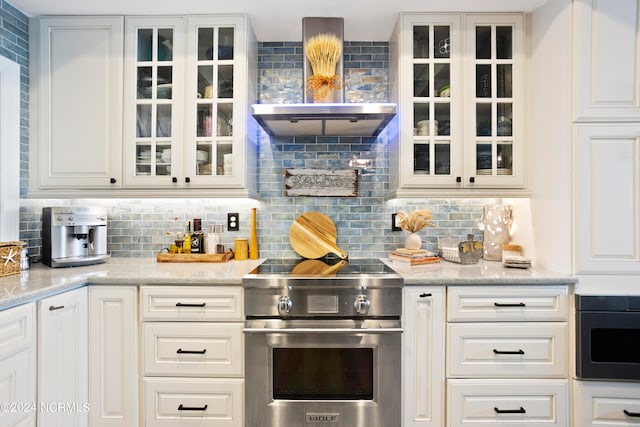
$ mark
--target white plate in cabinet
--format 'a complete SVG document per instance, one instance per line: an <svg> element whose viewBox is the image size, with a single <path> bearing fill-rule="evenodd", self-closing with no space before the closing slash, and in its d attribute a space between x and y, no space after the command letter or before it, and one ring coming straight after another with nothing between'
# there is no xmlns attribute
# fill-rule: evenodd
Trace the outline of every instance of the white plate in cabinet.
<svg viewBox="0 0 640 427"><path fill-rule="evenodd" d="M192 427L207 427L211 426L220 427L241 427L243 423L243 409L242 400L244 384L244 380L239 378L218 379L178 378L144 378L144 385L145 423L146 427Z"/></svg>
<svg viewBox="0 0 640 427"><path fill-rule="evenodd" d="M566 377L568 373L567 336L567 323L557 323L456 323L448 325L448 338L447 377L469 378L504 377L521 377L525 378L542 377Z"/></svg>
<svg viewBox="0 0 640 427"><path fill-rule="evenodd" d="M243 321L243 311L242 290L240 286L219 287L187 286L176 287L172 286L150 286L141 288L142 315L143 321Z"/></svg>
<svg viewBox="0 0 640 427"><path fill-rule="evenodd" d="M575 406L576 426L584 427L597 426L640 426L640 383L617 383L601 382L576 381L574 386L575 396Z"/></svg>
<svg viewBox="0 0 640 427"><path fill-rule="evenodd" d="M566 321L568 317L568 290L566 286L560 286L537 288L524 286L520 287L511 286L493 287L452 287L448 287L447 305L448 321L452 322L477 321Z"/></svg>
<svg viewBox="0 0 640 427"><path fill-rule="evenodd" d="M550 379L535 379L457 380L447 380L448 422L447 427L458 427L470 425L477 427L494 427L498 425L512 426L521 425L529 427L542 426L567 427L569 422L568 411L568 380Z"/></svg>
<svg viewBox="0 0 640 427"><path fill-rule="evenodd" d="M144 375L157 376L165 375L170 376L190 376L205 377L209 376L224 377L239 377L243 375L242 350L243 328L242 323L164 323L157 322L143 324L144 366Z"/></svg>

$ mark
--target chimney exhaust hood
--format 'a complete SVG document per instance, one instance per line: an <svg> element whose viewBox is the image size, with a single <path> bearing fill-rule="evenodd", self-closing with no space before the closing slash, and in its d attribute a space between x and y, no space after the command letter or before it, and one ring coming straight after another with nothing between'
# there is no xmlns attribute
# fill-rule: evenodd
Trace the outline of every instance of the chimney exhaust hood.
<svg viewBox="0 0 640 427"><path fill-rule="evenodd" d="M396 114L396 104L388 103L344 103L344 94L343 61L341 57L336 66L336 74L342 83L342 88L334 91L333 102L329 103L313 103L313 98L309 92L303 88L305 104L252 104L252 113L254 117L267 133L273 136L348 136L375 137L383 130ZM344 18L305 17L302 22L303 36L303 52L306 50L306 44L310 37L325 33L333 34L344 43ZM303 79L304 83L313 73L310 62L303 53Z"/></svg>
<svg viewBox="0 0 640 427"><path fill-rule="evenodd" d="M311 104L252 104L253 115L266 132L273 136L360 136L369 137L376 136L383 130L396 114L396 104L384 103L347 103Z"/></svg>

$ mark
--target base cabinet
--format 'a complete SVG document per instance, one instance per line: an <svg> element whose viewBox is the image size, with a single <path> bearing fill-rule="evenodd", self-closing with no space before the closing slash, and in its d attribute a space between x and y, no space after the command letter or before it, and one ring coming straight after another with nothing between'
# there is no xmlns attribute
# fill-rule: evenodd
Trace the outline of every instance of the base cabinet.
<svg viewBox="0 0 640 427"><path fill-rule="evenodd" d="M138 331L138 288L134 286L89 286L89 349L91 357L89 363L89 400L91 409L89 423L90 427L137 427L139 423Z"/></svg>
<svg viewBox="0 0 640 427"><path fill-rule="evenodd" d="M84 287L38 301L38 399L39 409L37 419L37 427L82 427L88 425L88 414L90 409L88 398L88 363L87 288Z"/></svg>
<svg viewBox="0 0 640 427"><path fill-rule="evenodd" d="M30 303L24 305L0 311L0 402L3 406L0 411L0 425L4 427L35 427L36 417L35 405L36 399L36 303Z"/></svg>
<svg viewBox="0 0 640 427"><path fill-rule="evenodd" d="M439 427L444 425L444 396L445 388L444 365L445 343L444 337L445 325L444 305L445 307L444 287L417 287L405 287L403 298L403 358L402 362L403 416L402 426L407 427Z"/></svg>
<svg viewBox="0 0 640 427"><path fill-rule="evenodd" d="M574 408L575 426L583 427L610 426L640 426L640 384L636 383L581 381L575 381L573 389L574 395Z"/></svg>
<svg viewBox="0 0 640 427"><path fill-rule="evenodd" d="M147 427L177 426L220 427L243 427L243 395L244 387L243 340L243 312L241 287L163 286L144 286L140 288L142 321L141 326L142 377L143 425Z"/></svg>

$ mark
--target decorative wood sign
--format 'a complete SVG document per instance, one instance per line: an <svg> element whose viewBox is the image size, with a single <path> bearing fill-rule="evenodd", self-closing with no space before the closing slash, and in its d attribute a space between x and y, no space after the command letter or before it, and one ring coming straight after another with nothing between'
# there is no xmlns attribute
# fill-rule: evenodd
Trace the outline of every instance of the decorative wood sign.
<svg viewBox="0 0 640 427"><path fill-rule="evenodd" d="M285 169L285 195L290 196L340 197L356 197L358 186L358 169L337 170L319 169Z"/></svg>

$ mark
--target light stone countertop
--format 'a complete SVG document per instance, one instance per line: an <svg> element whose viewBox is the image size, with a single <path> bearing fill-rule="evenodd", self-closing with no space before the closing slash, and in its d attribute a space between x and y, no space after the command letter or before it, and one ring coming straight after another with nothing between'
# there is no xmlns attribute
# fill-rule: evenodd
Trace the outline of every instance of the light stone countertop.
<svg viewBox="0 0 640 427"><path fill-rule="evenodd" d="M157 263L155 258L110 258L106 263L89 266L64 268L50 268L39 263L33 264L31 269L15 275L0 278L0 310L43 298L76 288L88 285L229 285L240 286L243 276L265 260L232 261L225 263ZM442 261L437 265L409 266L400 262L383 259L384 262L405 278L405 285L548 285L577 283L576 279L571 276L534 269L521 269L505 268L498 262L481 261L473 265L462 265Z"/></svg>

